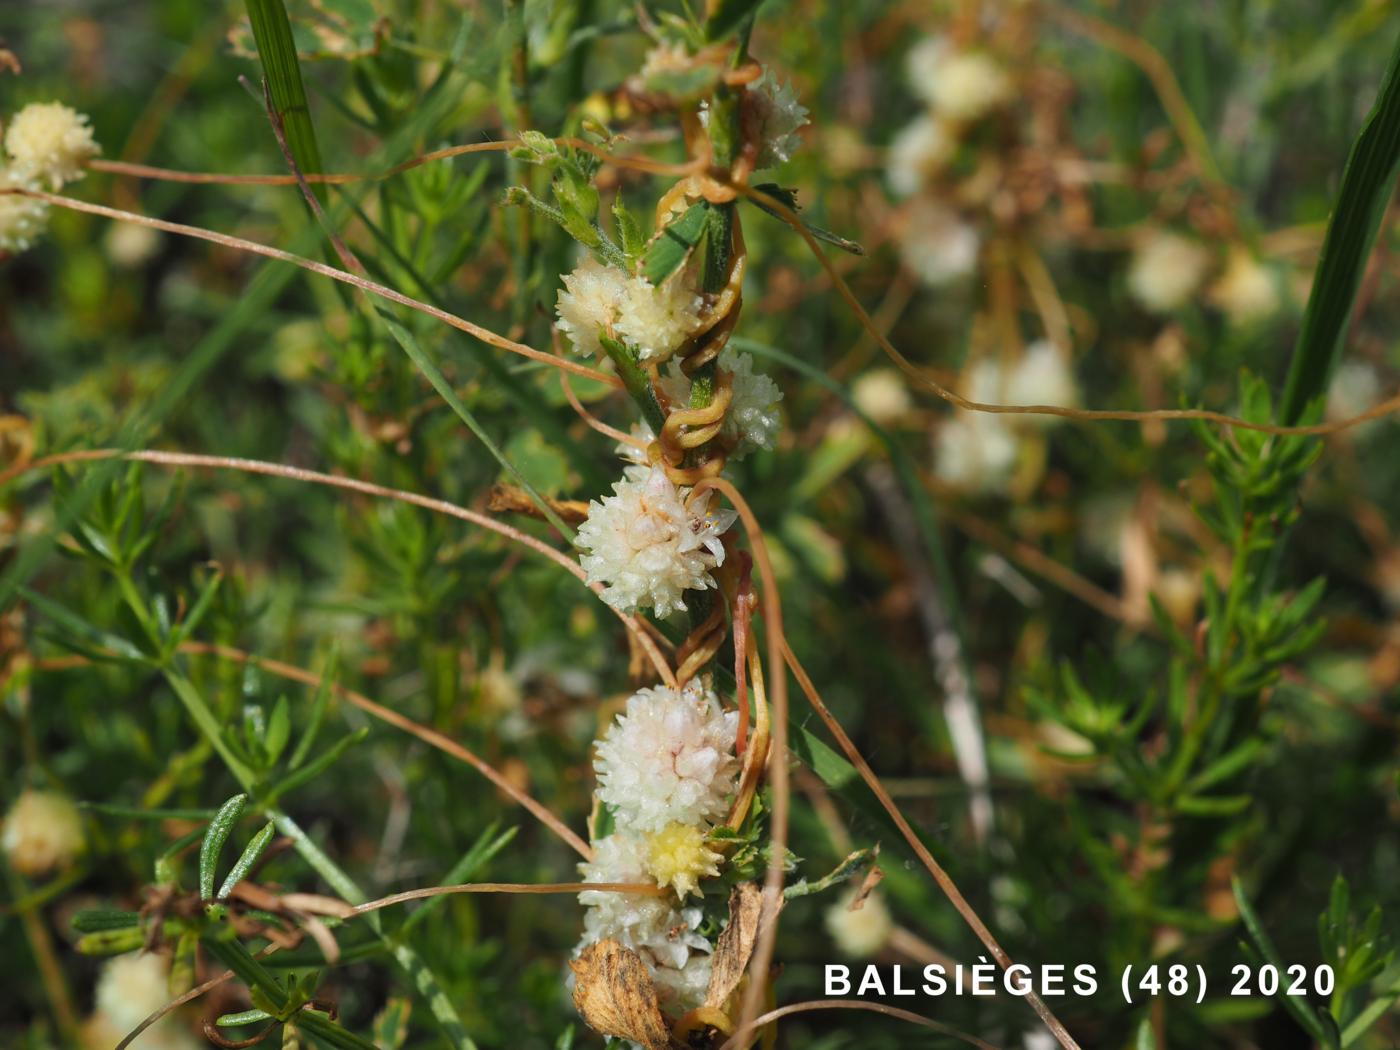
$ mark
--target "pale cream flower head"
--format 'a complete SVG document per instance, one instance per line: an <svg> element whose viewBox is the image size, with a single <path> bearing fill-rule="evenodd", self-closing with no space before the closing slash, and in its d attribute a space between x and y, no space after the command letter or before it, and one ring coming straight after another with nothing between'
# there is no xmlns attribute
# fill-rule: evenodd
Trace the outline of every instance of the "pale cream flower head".
<svg viewBox="0 0 1400 1050"><path fill-rule="evenodd" d="M622 337L636 349L640 360L662 362L669 358L699 326L703 301L689 286L687 271L683 268L658 285L654 285L642 277L632 277L617 317L617 328Z"/></svg>
<svg viewBox="0 0 1400 1050"><path fill-rule="evenodd" d="M920 197L909 207L896 231L901 255L905 263L926 286L937 287L951 283L971 275L976 268L981 246L981 237L976 227L962 219L956 211L936 201Z"/></svg>
<svg viewBox="0 0 1400 1050"><path fill-rule="evenodd" d="M944 37L924 39L909 51L906 61L906 72L912 89L940 115L947 119L962 122L977 120L1011 99L1013 91L1011 78L996 59L983 51L955 49Z"/></svg>
<svg viewBox="0 0 1400 1050"><path fill-rule="evenodd" d="M1211 260L1209 251L1197 241L1171 231L1155 230L1138 240L1128 274L1129 291L1147 309L1155 313L1169 313L1186 304L1198 291L1204 279Z"/></svg>
<svg viewBox="0 0 1400 1050"><path fill-rule="evenodd" d="M0 842L12 867L21 874L35 876L66 867L82 852L84 841L81 817L75 805L65 796L54 792L26 790L19 797L5 816Z"/></svg>
<svg viewBox="0 0 1400 1050"><path fill-rule="evenodd" d="M891 368L878 368L861 375L852 385L852 397L857 407L876 423L883 426L896 423L911 411L912 405L906 381L902 374Z"/></svg>
<svg viewBox="0 0 1400 1050"><path fill-rule="evenodd" d="M901 197L912 196L950 163L957 149L957 139L944 121L930 114L921 114L897 133L886 154L886 177L892 192Z"/></svg>
<svg viewBox="0 0 1400 1050"><path fill-rule="evenodd" d="M1018 405L1051 405L1061 407L1076 407L1079 401L1079 392L1067 355L1048 340L1039 340L1027 346L1008 376L1006 384L1006 401ZM1051 415L1025 415L1013 417L1019 426L1047 426L1062 421L1063 417Z"/></svg>
<svg viewBox="0 0 1400 1050"><path fill-rule="evenodd" d="M643 361L665 361L699 327L703 300L690 289L684 268L657 286L616 266L603 264L590 256L562 280L564 285L555 302L559 329L567 335L577 353L595 355L602 351L599 336L604 334L629 344Z"/></svg>
<svg viewBox="0 0 1400 1050"><path fill-rule="evenodd" d="M618 313L625 298L630 277L621 269L601 263L590 255L573 271L562 278L564 287L558 294L556 304L558 327L570 340L576 353L596 356L602 351L599 335L614 332Z"/></svg>
<svg viewBox="0 0 1400 1050"><path fill-rule="evenodd" d="M580 559L589 583L603 583L602 599L625 613L651 607L661 617L685 608L684 591L716 587L710 570L724 563L724 549L721 537L737 517L731 510L708 510L712 494L707 492L686 506L687 489L678 489L660 467L634 465L625 468L624 478L613 486L614 495L590 502L588 517L579 527L576 544L583 553Z"/></svg>
<svg viewBox="0 0 1400 1050"><path fill-rule="evenodd" d="M0 192L0 252L16 253L27 249L43 231L47 223L50 206L45 202L18 194ZM33 180L20 177L12 170L0 169L0 190L38 188Z"/></svg>
<svg viewBox="0 0 1400 1050"><path fill-rule="evenodd" d="M1212 301L1234 325L1245 326L1266 319L1278 310L1280 299L1275 277L1250 250L1242 246L1236 246L1230 250L1224 270L1211 287L1209 293Z"/></svg>
<svg viewBox="0 0 1400 1050"><path fill-rule="evenodd" d="M649 967L657 983L670 990L670 996L694 984L694 959L707 958L712 946L697 930L703 917L700 908L675 908L668 897L606 891L584 891L579 894L579 902L585 906L584 933L577 950L603 939L612 939L637 953ZM594 859L578 866L585 883L650 883L645 864L645 845L636 837L619 832L593 842Z"/></svg>
<svg viewBox="0 0 1400 1050"><path fill-rule="evenodd" d="M173 997L168 987L169 963L163 955L141 951L115 956L105 963L98 981L94 1014L84 1029L86 1039L93 1050L108 1050L152 1013L166 1005ZM193 1050L201 1044L173 1015L167 1015L143 1032L132 1044L135 1050Z"/></svg>
<svg viewBox="0 0 1400 1050"><path fill-rule="evenodd" d="M825 924L830 935L843 955L855 958L865 958L875 955L887 945L894 928L892 917L882 897L876 893L870 893L856 910L850 908L860 890L854 887L839 898L825 913Z"/></svg>
<svg viewBox="0 0 1400 1050"><path fill-rule="evenodd" d="M87 117L58 102L28 104L12 118L5 131L4 144L13 170L21 177L43 181L55 190L83 175L83 165L100 152Z"/></svg>
<svg viewBox="0 0 1400 1050"><path fill-rule="evenodd" d="M662 685L636 692L597 746L594 766L598 776L598 798L612 809L619 828L640 833L656 832L673 823L700 825L723 817L734 790L740 763L734 753L739 712L723 710L716 695L692 680L680 692Z"/></svg>

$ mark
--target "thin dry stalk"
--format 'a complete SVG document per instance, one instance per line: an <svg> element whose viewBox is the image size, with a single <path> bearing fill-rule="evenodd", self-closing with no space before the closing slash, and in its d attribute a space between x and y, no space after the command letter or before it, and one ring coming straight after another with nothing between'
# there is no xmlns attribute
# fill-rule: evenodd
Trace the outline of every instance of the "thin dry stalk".
<svg viewBox="0 0 1400 1050"><path fill-rule="evenodd" d="M586 860L592 860L592 849L549 809L519 788L477 755L442 733L422 725L394 710L381 705L362 694L333 682L329 685L338 696L369 714L406 732L471 766L534 816ZM186 642L179 647L183 653L211 655L241 663L253 663L262 669L280 677L319 687L324 679L313 672L281 661L265 658L228 646L197 642Z"/></svg>
<svg viewBox="0 0 1400 1050"><path fill-rule="evenodd" d="M1311 425L1287 426L1252 422L1223 413L1205 409L1096 410L1047 405L1012 405L972 401L941 385L909 361L879 329L842 277L826 252L797 215L780 200L746 185L727 183L738 194L761 203L796 231L831 279L838 293L868 334L875 339L886 354L900 369L920 386L958 408L995 414L1050 415L1080 421L1114 421L1144 423L1154 420L1171 421L1199 420L1224 426L1278 435L1322 435L1340 432L1400 410L1400 394L1393 395L1367 411L1347 419Z"/></svg>
<svg viewBox="0 0 1400 1050"><path fill-rule="evenodd" d="M422 313L470 335L491 346L615 387L621 387L621 382L616 377L567 359L559 358L508 338L451 313L415 299L377 282L264 244L198 227L175 223L42 191L11 189L0 191L32 197L63 208L136 224L213 243L292 264L309 271L333 279Z"/></svg>
<svg viewBox="0 0 1400 1050"><path fill-rule="evenodd" d="M587 584L587 574L578 564L562 552L538 539L495 519L444 500L344 477L258 460L145 450L128 452L112 449L98 449L57 454L18 464L0 472L0 485L20 475L58 464L120 458L166 466L185 466L218 469L229 469L336 487L380 498L393 499L457 518L498 533L543 555L567 570L597 594L601 594L601 584ZM667 686L675 687L674 673L658 648L651 632L633 617L614 609L614 613L637 639Z"/></svg>
<svg viewBox="0 0 1400 1050"><path fill-rule="evenodd" d="M825 1000L814 1000L792 1004L772 1010L743 1025L721 1046L719 1050L737 1050L746 1044L743 1040L745 1036L767 1024L784 1017L800 1013L824 1010L858 1010L882 1014L930 1029L960 1040L981 1050L999 1050L995 1045L976 1037L909 1011L876 1002L829 999Z"/></svg>
<svg viewBox="0 0 1400 1050"><path fill-rule="evenodd" d="M769 755L769 781L772 787L772 804L770 834L770 859L764 882L764 904L759 937L749 965L750 983L744 997L740 1017L747 1022L757 1015L767 986L767 974L772 961L778 925L777 912L782 894L790 802L788 759L788 710L787 677L783 670L782 655L787 646L783 631L780 595L761 527L748 503L733 484L719 476L700 480L694 487L689 498L693 499L712 489L719 491L729 500L743 521L763 585L761 597L768 665L771 677L772 712L770 726L772 745Z"/></svg>
<svg viewBox="0 0 1400 1050"><path fill-rule="evenodd" d="M1012 960L961 893L951 878L932 856L872 769L826 706L805 670L784 638L782 642L783 655L807 698L844 753L894 822L903 836L950 902L1003 970L1013 965ZM1065 1050L1080 1050L1079 1045L1036 992L1028 991L1025 998Z"/></svg>

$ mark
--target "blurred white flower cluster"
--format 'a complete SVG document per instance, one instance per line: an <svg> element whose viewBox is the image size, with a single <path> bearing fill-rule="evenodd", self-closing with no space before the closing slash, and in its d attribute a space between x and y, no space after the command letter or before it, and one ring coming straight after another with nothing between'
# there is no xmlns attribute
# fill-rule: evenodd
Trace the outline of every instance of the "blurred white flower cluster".
<svg viewBox="0 0 1400 1050"><path fill-rule="evenodd" d="M81 818L76 806L66 796L49 791L27 790L21 793L6 815L0 835L0 843L12 868L25 876L39 876L69 866L82 850L84 842Z"/></svg>
<svg viewBox="0 0 1400 1050"><path fill-rule="evenodd" d="M906 78L912 91L929 107L896 135L887 154L886 176L891 189L897 196L915 198L902 216L896 235L904 262L925 285L936 287L956 281L973 273L981 247L979 230L952 206L930 195L920 196L952 162L971 127L1007 104L1015 94L1012 78L993 56L980 50L960 49L942 36L922 40L909 51L906 60Z"/></svg>
<svg viewBox="0 0 1400 1050"><path fill-rule="evenodd" d="M1127 278L1129 291L1135 300L1150 313L1165 315L1173 313L1197 298L1216 266L1216 255L1205 243L1180 233L1154 228L1135 239ZM1275 315L1281 304L1277 276L1247 246L1235 245L1229 249L1216 277L1205 291L1207 300L1224 314L1231 326L1246 327Z"/></svg>
<svg viewBox="0 0 1400 1050"><path fill-rule="evenodd" d="M659 686L638 691L598 743L595 764L598 800L610 813L614 830L593 843L594 858L580 867L584 882L648 884L671 890L663 895L586 890L578 898L586 908L584 934L578 949L608 937L637 952L653 971L661 1000L691 1009L703 1000L710 978L710 942L698 933L701 909L684 905L688 896L699 892L699 879L718 875L721 856L706 843L712 823L723 818L736 785L740 765L735 753L738 711L724 711L715 693L692 680L679 690Z"/></svg>
<svg viewBox="0 0 1400 1050"><path fill-rule="evenodd" d="M1022 439L1037 430L1056 423L1060 417L1049 415L994 414L974 411L960 411L943 422L936 433L936 474L947 484L974 493L1004 492L1014 472ZM993 358L982 358L972 364L965 374L961 393L974 402L1072 407L1078 404L1078 390L1066 354L1049 342L1041 340L1026 347L1021 356L1009 369Z"/></svg>
<svg viewBox="0 0 1400 1050"><path fill-rule="evenodd" d="M8 191L49 189L55 191L82 176L85 162L100 153L87 117L58 102L28 104L11 118L4 132L5 163L0 168L0 252L18 252L28 248L46 225L49 207L45 202Z"/></svg>
<svg viewBox="0 0 1400 1050"><path fill-rule="evenodd" d="M94 1013L83 1026L82 1041L87 1050L109 1050L149 1016L174 998L168 987L169 964L163 956L142 951L115 956L105 963L97 984ZM144 1031L132 1044L135 1050L193 1050L204 1043L183 1027L175 1016L167 1015Z"/></svg>

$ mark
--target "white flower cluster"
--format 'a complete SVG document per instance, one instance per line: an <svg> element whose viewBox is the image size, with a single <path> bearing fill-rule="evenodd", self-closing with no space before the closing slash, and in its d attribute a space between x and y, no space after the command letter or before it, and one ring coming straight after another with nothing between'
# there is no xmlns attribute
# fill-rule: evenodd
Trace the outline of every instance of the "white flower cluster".
<svg viewBox="0 0 1400 1050"><path fill-rule="evenodd" d="M1013 95L1013 81L996 60L984 52L959 50L942 37L925 39L909 50L905 73L912 89L929 107L896 135L887 153L886 172L891 191L898 197L915 197L951 163L969 126L1007 103ZM936 287L961 279L974 271L981 244L980 233L952 207L931 198L916 199L905 213L896 234L904 262L927 286Z"/></svg>
<svg viewBox="0 0 1400 1050"><path fill-rule="evenodd" d="M698 327L701 320L702 299L687 284L685 270L679 271L658 286L615 266L602 264L591 256L563 278L564 288L557 295L556 308L559 329L567 334L577 353L595 355L601 352L600 334L628 343L642 361L666 361Z"/></svg>
<svg viewBox="0 0 1400 1050"><path fill-rule="evenodd" d="M36 876L67 867L82 850L84 842L81 818L76 806L67 797L53 792L26 790L19 797L6 815L0 837L0 843L13 869L27 876Z"/></svg>
<svg viewBox="0 0 1400 1050"><path fill-rule="evenodd" d="M728 345L718 357L718 366L731 375L733 397L724 420L721 437L731 448L730 458L739 459L756 449L773 450L781 423L777 405L783 396L776 383L769 377L753 370L753 357ZM662 391L673 404L684 406L690 401L691 380L682 371L678 362L671 362L660 380Z"/></svg>
<svg viewBox="0 0 1400 1050"><path fill-rule="evenodd" d="M758 145L753 168L761 171L789 161L803 143L798 131L809 122L808 110L801 104L791 86L782 83L771 70L765 69L759 77L748 84L746 90L748 131ZM708 129L710 116L708 103L702 103L699 115L702 126Z"/></svg>
<svg viewBox="0 0 1400 1050"><path fill-rule="evenodd" d="M20 177L47 183L54 191L82 176L84 163L101 152L94 138L88 117L58 102L30 104L19 111L10 121L5 132L4 143L11 170Z"/></svg>
<svg viewBox="0 0 1400 1050"><path fill-rule="evenodd" d="M760 146L755 159L755 169L761 170L774 167L789 160L803 144L798 131L809 122L807 109L801 105L791 86L781 83L771 70L765 70L762 76L748 85L747 92L756 126L756 136Z"/></svg>
<svg viewBox="0 0 1400 1050"><path fill-rule="evenodd" d="M1014 86L1008 74L993 57L983 52L959 50L943 37L927 38L911 48L906 60L906 76L912 91L930 107L897 136L889 158L889 179L896 192L906 196L918 189L927 177L937 172L952 158L967 126L985 117L1011 100Z"/></svg>
<svg viewBox="0 0 1400 1050"><path fill-rule="evenodd" d="M981 51L957 49L951 42L941 37L923 39L911 49L906 58L906 74L911 88L940 116L949 121L966 122L980 119L1009 101L1014 90L1011 79L995 58Z"/></svg>
<svg viewBox="0 0 1400 1050"><path fill-rule="evenodd" d="M1128 274L1129 290L1142 306L1153 313L1169 313L1183 306L1200 288L1211 262L1210 253L1200 242L1170 231L1154 230L1139 239L1135 246Z"/></svg>
<svg viewBox="0 0 1400 1050"><path fill-rule="evenodd" d="M936 432L936 473L945 483L971 492L986 493L1004 490L1011 477L1017 460L1020 438L1037 428L1052 425L1061 417L1049 415L1005 415L972 411L960 412L944 422ZM1017 363L1006 371L997 360L983 359L974 363L965 377L963 395L976 403L1041 404L1072 407L1078 403L1078 389L1065 355L1048 341L1039 341L1028 346Z"/></svg>
<svg viewBox="0 0 1400 1050"><path fill-rule="evenodd" d="M100 152L86 116L58 102L28 104L10 120L4 134L5 164L0 169L0 190L49 188L57 191L66 183L81 177L84 163ZM13 193L0 192L0 252L15 252L25 250L43 230L48 216L48 204Z"/></svg>
<svg viewBox="0 0 1400 1050"><path fill-rule="evenodd" d="M738 712L723 712L715 695L692 681L680 692L662 686L641 690L633 695L597 748L598 797L613 809L618 825L642 832L656 832L673 823L694 825L723 816L739 762L733 755Z"/></svg>
<svg viewBox="0 0 1400 1050"><path fill-rule="evenodd" d="M1197 296L1214 266L1215 257L1206 245L1192 238L1168 230L1154 229L1138 238L1130 262L1127 281L1130 293L1148 311L1158 314L1169 314L1181 308ZM1280 298L1275 275L1247 247L1236 245L1229 249L1222 269L1207 291L1208 300L1224 314L1230 324L1245 327L1272 316L1279 308Z"/></svg>
<svg viewBox="0 0 1400 1050"><path fill-rule="evenodd" d="M706 493L687 506L688 489L677 488L661 467L637 465L625 467L623 479L612 486L614 495L590 502L588 517L579 527L576 543L583 553L580 559L589 583L604 584L603 600L624 613L650 607L661 618L686 607L682 592L691 589L705 590L717 586L709 571L723 563L724 549L721 537L737 517L729 510L707 510L712 494Z"/></svg>
<svg viewBox="0 0 1400 1050"><path fill-rule="evenodd" d="M650 884L672 889L676 897L586 890L578 896L585 908L584 933L579 948L609 937L638 953L652 970L660 1000L688 1010L702 1002L709 982L711 943L696 931L702 918L700 908L684 906L685 897L697 892L700 878L718 875L721 857L705 843L712 822L722 817L735 790L740 765L734 754L738 713L723 710L716 695L693 680L680 690L661 686L637 691L597 745L598 800L609 808L615 825L612 834L593 842L594 858L579 867L584 882Z"/></svg>
<svg viewBox="0 0 1400 1050"><path fill-rule="evenodd" d="M953 157L957 148L957 140L947 124L930 114L922 114L899 131L891 143L887 156L887 179L895 195L906 197L914 195L946 166Z"/></svg>
<svg viewBox="0 0 1400 1050"><path fill-rule="evenodd" d="M163 956L145 952L133 952L113 957L105 963L97 984L94 1013L83 1027L83 1044L91 1050L109 1050L149 1015L162 1007L173 998L168 989L168 963ZM168 1015L142 1033L132 1044L137 1050L192 1050L201 1043L172 1016Z"/></svg>
<svg viewBox="0 0 1400 1050"><path fill-rule="evenodd" d="M899 251L905 263L926 286L937 287L955 282L971 275L975 270L981 247L981 236L977 228L952 209L935 200L921 197L910 204L898 233Z"/></svg>
<svg viewBox="0 0 1400 1050"><path fill-rule="evenodd" d="M843 955L858 958L867 958L875 955L887 945L894 928L893 919L882 897L878 892L868 894L858 907L851 909L859 893L859 887L852 887L828 908L824 918L827 930Z"/></svg>

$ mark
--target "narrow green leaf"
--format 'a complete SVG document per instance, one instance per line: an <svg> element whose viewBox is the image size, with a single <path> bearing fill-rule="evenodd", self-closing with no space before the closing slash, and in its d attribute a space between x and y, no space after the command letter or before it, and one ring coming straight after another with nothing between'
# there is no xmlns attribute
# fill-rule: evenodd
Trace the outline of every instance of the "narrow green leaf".
<svg viewBox="0 0 1400 1050"><path fill-rule="evenodd" d="M135 912L113 909L98 908L81 910L74 915L71 921L71 928L78 933L91 933L121 929L139 926L141 916Z"/></svg>
<svg viewBox="0 0 1400 1050"><path fill-rule="evenodd" d="M842 788L859 778L859 772L843 757L804 727L793 739L793 751L827 786L835 790Z"/></svg>
<svg viewBox="0 0 1400 1050"><path fill-rule="evenodd" d="M236 939L209 935L202 938L201 943L209 953L219 960L227 969L233 970L236 977L251 990L261 994L274 1008L275 1013L285 1009L287 1003L286 992L274 976Z"/></svg>
<svg viewBox="0 0 1400 1050"><path fill-rule="evenodd" d="M339 643L333 643L314 698L308 723L288 763L288 768L294 770L298 768L309 753L322 725L338 668L339 656Z"/></svg>
<svg viewBox="0 0 1400 1050"><path fill-rule="evenodd" d="M308 764L300 768L269 789L266 795L266 804L271 805L284 796L316 778L343 755L349 748L364 741L370 733L368 729L363 727L342 738Z"/></svg>
<svg viewBox="0 0 1400 1050"><path fill-rule="evenodd" d="M260 1009L251 1009L236 1013L223 1014L214 1021L215 1025L219 1027L230 1027L273 1020L272 1015Z"/></svg>
<svg viewBox="0 0 1400 1050"><path fill-rule="evenodd" d="M337 1024L324 1014L309 1009L299 1012L295 1020L295 1025L313 1036L318 1042L322 1042L338 1050L381 1050L376 1045L351 1032Z"/></svg>
<svg viewBox="0 0 1400 1050"><path fill-rule="evenodd" d="M146 932L137 926L98 931L81 936L75 944L76 950L83 955L103 957L124 954L141 948L146 941Z"/></svg>
<svg viewBox="0 0 1400 1050"><path fill-rule="evenodd" d="M1287 426L1300 422L1309 406L1325 395L1333 371L1341 354L1361 281L1400 166L1400 40L1397 41L1375 103L1348 157L1288 372L1278 420Z"/></svg>
<svg viewBox="0 0 1400 1050"><path fill-rule="evenodd" d="M178 808L146 808L116 804L82 801L77 804L80 809L108 816L139 820L157 821L172 820L191 820L208 821L212 819L217 811L210 809Z"/></svg>
<svg viewBox="0 0 1400 1050"><path fill-rule="evenodd" d="M263 743L264 753L269 764L275 763L283 751L290 737L290 718L289 705L285 695L281 695L276 702L269 720Z"/></svg>
<svg viewBox="0 0 1400 1050"><path fill-rule="evenodd" d="M373 1027L374 1043L382 1050L401 1050L407 1038L409 1029L408 1024L411 1013L411 1000L399 996L389 999L374 1020Z"/></svg>
<svg viewBox="0 0 1400 1050"><path fill-rule="evenodd" d="M1274 945L1261 924L1237 876L1232 876L1231 885L1241 919L1259 953L1264 960L1276 967L1280 974L1286 973L1287 969ZM1333 1024L1324 1025L1317 1012L1306 1000L1284 994L1276 996L1277 1001L1289 1011L1304 1029L1329 1050L1340 1050L1340 1042Z"/></svg>
<svg viewBox="0 0 1400 1050"><path fill-rule="evenodd" d="M621 248L630 266L640 257L645 249L645 239L638 221L627 208L620 193L614 199L612 209L618 237L621 243Z"/></svg>
<svg viewBox="0 0 1400 1050"><path fill-rule="evenodd" d="M1213 762L1209 766L1186 783L1184 790L1188 794L1197 794L1231 777L1252 763L1266 748L1265 742L1256 738L1247 741Z"/></svg>
<svg viewBox="0 0 1400 1050"><path fill-rule="evenodd" d="M26 602L66 630L99 646L99 658L110 660L114 657L145 662L148 656L124 638L102 630L58 603L26 587L20 587L19 592ZM108 650L105 654L100 650Z"/></svg>
<svg viewBox="0 0 1400 1050"><path fill-rule="evenodd" d="M702 201L693 205L656 235L646 250L642 262L642 274L654 285L658 285L678 269L698 243L706 229L709 206L708 202Z"/></svg>
<svg viewBox="0 0 1400 1050"><path fill-rule="evenodd" d="M659 433L666 420L656 396L648 374L639 366L633 353L626 345L605 335L600 335L599 341L614 365L628 392L641 411L645 420L655 433Z"/></svg>
<svg viewBox="0 0 1400 1050"><path fill-rule="evenodd" d="M807 231L818 240L855 255L865 255L864 248L859 243L807 222L799 216L799 220ZM795 213L800 212L795 191L770 183L755 185L753 189L780 202L791 211ZM748 198L754 205L767 214L785 222L782 215L770 203L758 198Z"/></svg>
<svg viewBox="0 0 1400 1050"><path fill-rule="evenodd" d="M1340 1043L1343 1048L1348 1048L1358 1040L1400 1000L1400 985L1396 985L1380 995L1360 1011L1347 1025L1341 1034Z"/></svg>
<svg viewBox="0 0 1400 1050"><path fill-rule="evenodd" d="M1189 816L1216 817L1233 815L1248 809L1254 800L1247 795L1202 797L1187 795L1176 800L1175 807L1178 813Z"/></svg>
<svg viewBox="0 0 1400 1050"><path fill-rule="evenodd" d="M282 0L244 0L248 13L272 108L281 120L288 147L302 173L321 173L323 169L300 70L300 66L289 19ZM319 187L312 187L324 204L325 190Z"/></svg>
<svg viewBox="0 0 1400 1050"><path fill-rule="evenodd" d="M266 851L275 833L275 824L269 821L249 842L220 887L216 899L222 900L228 897L234 887L248 875Z"/></svg>
<svg viewBox="0 0 1400 1050"><path fill-rule="evenodd" d="M213 900L217 863L221 851L248 802L248 794L240 793L227 800L219 809L207 829L200 849L199 868L200 899Z"/></svg>

